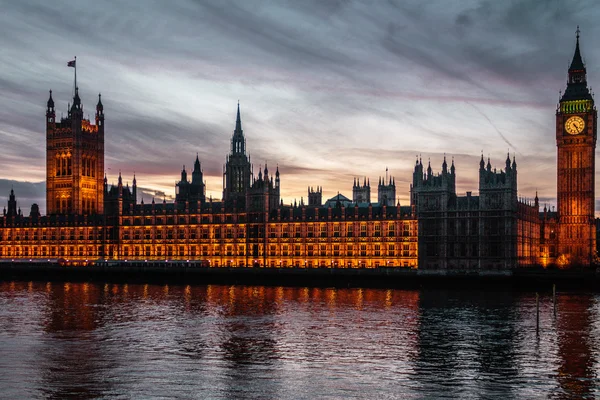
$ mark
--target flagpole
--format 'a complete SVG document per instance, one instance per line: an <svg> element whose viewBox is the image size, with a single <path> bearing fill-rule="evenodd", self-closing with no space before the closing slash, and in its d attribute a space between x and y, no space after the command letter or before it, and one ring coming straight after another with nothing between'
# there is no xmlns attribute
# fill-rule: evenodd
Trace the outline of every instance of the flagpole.
<svg viewBox="0 0 600 400"><path fill-rule="evenodd" d="M77 76L76 71L77 67L76 60L76 55L74 58L75 61L74 66L74 96L77 89Z"/></svg>

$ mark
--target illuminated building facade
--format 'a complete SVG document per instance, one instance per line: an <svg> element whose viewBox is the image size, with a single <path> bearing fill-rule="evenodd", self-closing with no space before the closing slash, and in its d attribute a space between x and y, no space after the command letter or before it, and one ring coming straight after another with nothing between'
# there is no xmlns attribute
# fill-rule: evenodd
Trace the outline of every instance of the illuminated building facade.
<svg viewBox="0 0 600 400"><path fill-rule="evenodd" d="M137 203L137 183L134 175L132 187L124 185L120 172L117 185L108 185L104 171L104 110L99 98L94 125L84 118L77 88L67 117L57 123L51 94L47 106L47 216L41 216L35 204L26 218L18 207L14 192L10 193L8 208L0 219L0 258L66 258L80 260L112 259L123 260L199 260L210 266L312 267L408 267L426 270L501 271L537 265L590 265L595 254L596 232L594 221L594 186L596 127L596 110L586 82L586 70L581 59L578 36L567 87L556 112L558 211L540 210L537 194L533 202L524 201L518 198L516 160L507 157L504 168L498 171L482 158L479 167L479 193L458 196L456 192L456 169L453 160L449 167L445 157L439 174L434 174L430 164L425 171L420 158L414 167L409 206L395 202L396 188L394 178L378 179L378 203L371 203L370 180L354 180L351 200L340 193L323 203L322 187L308 188L308 204L283 205L280 197L281 181L279 168L271 175L266 164L255 175L247 152L238 103L235 127L223 172L223 201L206 200L206 188L198 155L195 159L191 182L184 167L176 187L175 202Z"/></svg>
<svg viewBox="0 0 600 400"><path fill-rule="evenodd" d="M104 111L100 96L96 105L95 124L84 118L83 114L84 110L79 95L78 88L75 88L73 103L68 109L67 117L57 123L54 103L51 90L47 104L46 121L47 156L46 165L47 176L46 181L46 202L48 214L74 214L81 215L102 214L104 205L103 193L104 153Z"/></svg>
<svg viewBox="0 0 600 400"><path fill-rule="evenodd" d="M595 153L597 134L597 112L593 98L587 85L586 69L581 57L579 45L579 31L578 29L576 48L568 73L567 87L559 102L556 112L557 172L557 183L558 239L558 253L564 263L589 264L596 250L595 219Z"/></svg>

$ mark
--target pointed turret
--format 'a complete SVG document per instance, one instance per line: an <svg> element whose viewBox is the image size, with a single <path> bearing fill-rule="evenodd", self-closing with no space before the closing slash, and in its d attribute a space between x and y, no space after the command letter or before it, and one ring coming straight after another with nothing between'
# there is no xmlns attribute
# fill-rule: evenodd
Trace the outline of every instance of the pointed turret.
<svg viewBox="0 0 600 400"><path fill-rule="evenodd" d="M480 163L480 170L484 170L485 168L485 163L483 154L482 152Z"/></svg>
<svg viewBox="0 0 600 400"><path fill-rule="evenodd" d="M196 159L194 163L194 167L193 172L200 171L200 163L198 154L197 152L197 156Z"/></svg>
<svg viewBox="0 0 600 400"><path fill-rule="evenodd" d="M136 204L137 204L137 182L135 172L134 172L132 184L132 193L133 203Z"/></svg>
<svg viewBox="0 0 600 400"><path fill-rule="evenodd" d="M52 95L52 90L50 90L49 93L49 98L47 102L47 108L48 110L53 109L55 107Z"/></svg>
<svg viewBox="0 0 600 400"><path fill-rule="evenodd" d="M446 156L444 153L444 156L442 166L442 171L443 173L447 173L447 167Z"/></svg>
<svg viewBox="0 0 600 400"><path fill-rule="evenodd" d="M9 217L13 217L17 215L17 204L14 192L14 191L11 187L8 204L8 210L7 214Z"/></svg>
<svg viewBox="0 0 600 400"><path fill-rule="evenodd" d="M98 97L98 102L96 106L96 110L99 112L103 111L103 105L101 99L101 95L99 92Z"/></svg>
<svg viewBox="0 0 600 400"><path fill-rule="evenodd" d="M49 98L47 102L46 119L47 117L47 131L48 129L52 129L54 128L55 116L55 107L54 102L52 96L52 90L50 90L49 93Z"/></svg>
<svg viewBox="0 0 600 400"><path fill-rule="evenodd" d="M185 168L185 166L184 164L181 172L181 181L183 182L187 182L187 172Z"/></svg>
<svg viewBox="0 0 600 400"><path fill-rule="evenodd" d="M452 157L451 167L450 170L451 174L455 174L455 168L454 161L454 157Z"/></svg>
<svg viewBox="0 0 600 400"><path fill-rule="evenodd" d="M511 168L511 164L510 155L511 154L507 153L507 158L505 162L506 168L507 173Z"/></svg>

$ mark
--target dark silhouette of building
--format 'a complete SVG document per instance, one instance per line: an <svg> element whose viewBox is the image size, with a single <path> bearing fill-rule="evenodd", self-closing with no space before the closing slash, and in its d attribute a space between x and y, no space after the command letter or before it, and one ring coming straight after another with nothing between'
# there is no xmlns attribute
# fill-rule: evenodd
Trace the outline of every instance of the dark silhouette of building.
<svg viewBox="0 0 600 400"><path fill-rule="evenodd" d="M396 193L396 189L395 182L393 177L388 177L386 168L386 177L384 178L380 177L378 185L378 203L381 205L393 206L395 203Z"/></svg>
<svg viewBox="0 0 600 400"><path fill-rule="evenodd" d="M370 192L370 180L364 177L363 185L360 184L360 179L355 179L353 186L353 202L361 204L362 203L367 204L371 203Z"/></svg>
<svg viewBox="0 0 600 400"><path fill-rule="evenodd" d="M240 207L244 204L247 190L250 188L251 174L251 168L250 157L246 155L246 141L243 133L241 121L239 104L238 102L236 125L231 142L231 149L230 153L227 157L223 177L223 201L232 204L235 200Z"/></svg>
<svg viewBox="0 0 600 400"><path fill-rule="evenodd" d="M317 186L316 190L311 187L308 188L308 206L313 207L318 207L322 205L322 187Z"/></svg>
<svg viewBox="0 0 600 400"><path fill-rule="evenodd" d="M192 180L188 182L187 173L184 165L181 174L181 180L176 183L176 196L175 201L178 203L205 201L205 183L203 180L203 175L199 159L197 154L192 173Z"/></svg>

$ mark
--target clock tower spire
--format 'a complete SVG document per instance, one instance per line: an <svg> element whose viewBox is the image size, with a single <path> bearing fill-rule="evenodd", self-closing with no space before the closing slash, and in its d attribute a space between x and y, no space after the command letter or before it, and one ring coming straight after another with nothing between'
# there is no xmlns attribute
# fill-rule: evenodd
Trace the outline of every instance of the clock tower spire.
<svg viewBox="0 0 600 400"><path fill-rule="evenodd" d="M567 87L560 100L556 113L557 169L557 200L559 224L558 255L564 255L571 265L590 265L595 251L595 166L595 151L597 135L597 112L593 98L587 85L586 69L581 56L578 26L577 30L575 51L569 68Z"/></svg>

